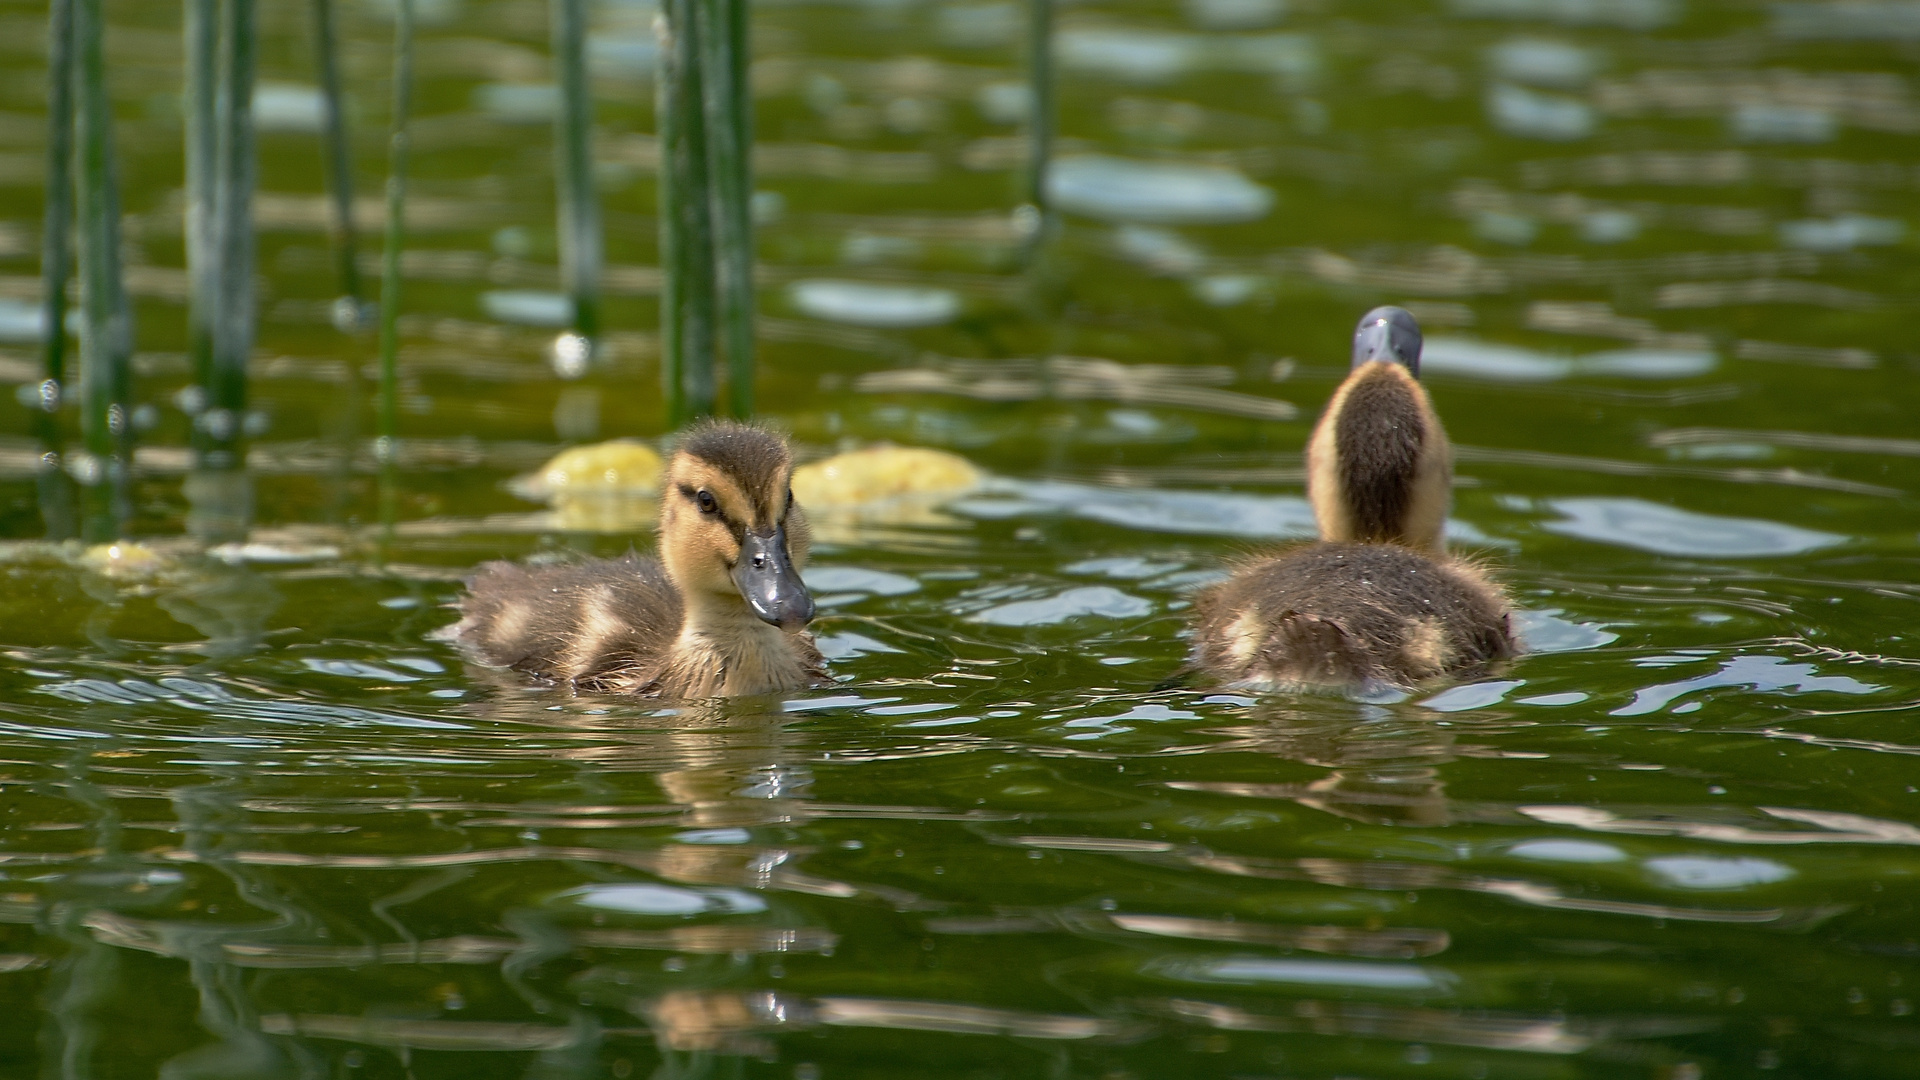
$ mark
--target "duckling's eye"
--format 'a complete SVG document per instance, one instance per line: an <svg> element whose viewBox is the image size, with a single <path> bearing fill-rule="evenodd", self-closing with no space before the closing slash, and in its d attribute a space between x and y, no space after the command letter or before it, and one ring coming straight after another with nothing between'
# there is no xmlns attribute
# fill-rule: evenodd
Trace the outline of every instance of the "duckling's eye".
<svg viewBox="0 0 1920 1080"><path fill-rule="evenodd" d="M719 510L717 501L711 492L703 489L696 494L696 501L700 511L704 514L717 514Z"/></svg>

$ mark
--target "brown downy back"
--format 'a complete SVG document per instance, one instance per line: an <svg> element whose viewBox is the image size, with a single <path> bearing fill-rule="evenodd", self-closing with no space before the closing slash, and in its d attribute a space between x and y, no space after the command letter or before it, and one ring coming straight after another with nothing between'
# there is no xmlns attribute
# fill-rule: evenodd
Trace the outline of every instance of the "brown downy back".
<svg viewBox="0 0 1920 1080"><path fill-rule="evenodd" d="M570 682L612 669L644 666L665 654L678 632L681 621L681 601L657 563L631 555L625 558L528 569L509 562L488 562L477 572L461 605L462 619L448 631L448 636L469 645L486 664L513 668L541 677Z"/></svg>

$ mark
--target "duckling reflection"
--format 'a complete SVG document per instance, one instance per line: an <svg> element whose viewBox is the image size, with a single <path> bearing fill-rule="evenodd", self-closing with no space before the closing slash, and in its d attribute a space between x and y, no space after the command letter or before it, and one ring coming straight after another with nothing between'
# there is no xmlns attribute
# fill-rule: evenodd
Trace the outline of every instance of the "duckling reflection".
<svg viewBox="0 0 1920 1080"><path fill-rule="evenodd" d="M792 459L783 439L759 428L716 420L687 432L667 469L659 535L660 561L629 557L534 569L501 562L483 565L461 606L463 618L446 633L486 663L589 691L683 698L774 693L832 684L822 657L805 628L814 615L813 601L799 574L808 550L807 518L791 494Z"/></svg>
<svg viewBox="0 0 1920 1080"><path fill-rule="evenodd" d="M1283 759L1330 770L1324 777L1302 784L1206 785L1206 789L1251 796L1285 798L1327 813L1368 824L1432 826L1448 824L1454 819L1439 768L1457 757L1454 736L1449 730L1372 705L1360 705L1360 719L1295 708L1273 707L1255 714L1262 724L1244 746Z"/></svg>
<svg viewBox="0 0 1920 1080"><path fill-rule="evenodd" d="M1508 599L1479 569L1445 553L1443 532L1450 501L1451 451L1443 427L1417 377L1422 337L1411 314L1386 306L1367 313L1355 334L1352 371L1333 395L1308 445L1308 490L1321 540L1251 562L1197 599L1192 664L1226 684L1256 690L1325 688L1402 689L1482 669L1517 652Z"/></svg>
<svg viewBox="0 0 1920 1080"><path fill-rule="evenodd" d="M744 702L720 699L690 703L671 710L548 708L551 697L520 692L476 703L477 712L491 720L538 725L544 736L525 753L540 758L564 757L580 764L580 794L573 805L547 805L499 821L548 836L571 834L588 843L606 828L673 827L675 836L639 852L622 848L617 861L676 883L794 891L819 895L852 896L864 889L802 873L795 864L808 850L765 841L764 829L780 833L813 820L811 755L795 716ZM651 805L633 805L631 776L649 776L663 798Z"/></svg>

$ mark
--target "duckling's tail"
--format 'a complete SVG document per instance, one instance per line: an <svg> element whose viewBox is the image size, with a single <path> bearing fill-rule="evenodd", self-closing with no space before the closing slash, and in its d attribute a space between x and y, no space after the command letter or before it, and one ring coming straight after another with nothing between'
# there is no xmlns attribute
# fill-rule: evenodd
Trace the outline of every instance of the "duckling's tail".
<svg viewBox="0 0 1920 1080"><path fill-rule="evenodd" d="M1260 650L1260 660L1276 686L1357 685L1379 679L1381 674L1364 649L1339 622L1295 611L1276 620Z"/></svg>

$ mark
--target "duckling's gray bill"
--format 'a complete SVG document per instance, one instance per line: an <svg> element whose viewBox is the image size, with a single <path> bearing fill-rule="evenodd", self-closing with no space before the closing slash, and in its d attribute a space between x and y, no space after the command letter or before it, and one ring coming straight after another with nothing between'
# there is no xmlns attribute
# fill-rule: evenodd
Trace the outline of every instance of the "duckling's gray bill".
<svg viewBox="0 0 1920 1080"><path fill-rule="evenodd" d="M791 562L785 528L778 527L764 536L748 531L743 539L739 558L733 570L733 580L755 615L763 621L789 631L801 629L810 622L814 614L814 604L809 591Z"/></svg>
<svg viewBox="0 0 1920 1080"><path fill-rule="evenodd" d="M1368 362L1378 360L1400 364L1417 377L1423 344L1422 334L1413 315L1404 309L1392 306L1382 306L1369 311L1359 322L1354 337L1351 366L1356 368Z"/></svg>

